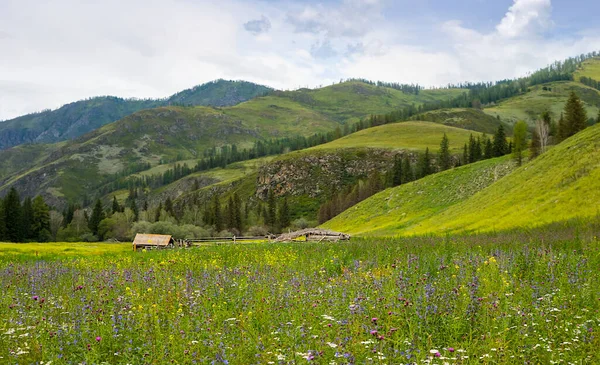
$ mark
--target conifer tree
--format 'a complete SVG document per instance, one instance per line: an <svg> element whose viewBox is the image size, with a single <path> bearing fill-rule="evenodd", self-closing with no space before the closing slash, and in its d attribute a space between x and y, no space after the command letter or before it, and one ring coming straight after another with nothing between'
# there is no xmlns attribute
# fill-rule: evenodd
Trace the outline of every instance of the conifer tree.
<svg viewBox="0 0 600 365"><path fill-rule="evenodd" d="M431 174L431 160L428 147L427 147L425 152L421 157L419 161L419 177L422 178Z"/></svg>
<svg viewBox="0 0 600 365"><path fill-rule="evenodd" d="M513 131L513 157L517 162L519 166L522 164L523 151L527 148L527 125L525 121L520 121L515 124Z"/></svg>
<svg viewBox="0 0 600 365"><path fill-rule="evenodd" d="M74 204L69 204L65 212L64 211L64 216L63 227L66 228L68 224L70 224L73 219L74 213L76 209Z"/></svg>
<svg viewBox="0 0 600 365"><path fill-rule="evenodd" d="M172 198L168 197L167 198L165 202L165 211L171 215L173 217L175 217L172 200L170 199Z"/></svg>
<svg viewBox="0 0 600 365"><path fill-rule="evenodd" d="M93 234L97 236L98 234L98 230L100 222L105 218L105 212L104 212L102 203L100 199L97 199L93 209L92 214L89 219L88 226L90 230Z"/></svg>
<svg viewBox="0 0 600 365"><path fill-rule="evenodd" d="M406 154L403 160L402 167L402 183L406 183L410 182L414 180L413 172L408 154Z"/></svg>
<svg viewBox="0 0 600 365"><path fill-rule="evenodd" d="M403 176L402 161L400 157L398 156L397 155L394 161L394 165L392 171L392 187L398 186L402 184Z"/></svg>
<svg viewBox="0 0 600 365"><path fill-rule="evenodd" d="M214 225L216 231L219 232L223 229L223 223L221 209L219 196L216 193L213 197L212 206L212 219L213 227Z"/></svg>
<svg viewBox="0 0 600 365"><path fill-rule="evenodd" d="M596 120L596 124L600 124L600 110L599 108L598 114Z"/></svg>
<svg viewBox="0 0 600 365"><path fill-rule="evenodd" d="M267 206L267 214L265 217L265 224L271 228L272 229L276 228L275 227L276 221L276 201L274 193L272 189L268 191Z"/></svg>
<svg viewBox="0 0 600 365"><path fill-rule="evenodd" d="M50 229L50 209L41 196L37 196L33 201L32 206L33 217L32 222L32 231L34 239L40 242L44 242L48 240L51 236Z"/></svg>
<svg viewBox="0 0 600 365"><path fill-rule="evenodd" d="M468 164L469 162L469 153L467 143L464 144L463 153L463 162L464 164Z"/></svg>
<svg viewBox="0 0 600 365"><path fill-rule="evenodd" d="M139 219L139 210L136 203L134 199L131 199L129 203L129 207L132 211L134 215L134 222L137 222Z"/></svg>
<svg viewBox="0 0 600 365"><path fill-rule="evenodd" d="M491 139L486 137L485 136L484 149L484 157L485 159L489 159L494 157L493 149L493 145Z"/></svg>
<svg viewBox="0 0 600 365"><path fill-rule="evenodd" d="M494 157L500 157L506 155L509 151L507 144L505 131L502 123L498 128L496 134L494 135L493 148Z"/></svg>
<svg viewBox="0 0 600 365"><path fill-rule="evenodd" d="M116 198L116 196L113 196L112 209L112 213L114 214L121 211L121 208Z"/></svg>
<svg viewBox="0 0 600 365"><path fill-rule="evenodd" d="M31 240L35 239L34 235L32 234L33 214L32 201L30 197L26 197L23 202L22 209L22 220L23 236L24 240Z"/></svg>
<svg viewBox="0 0 600 365"><path fill-rule="evenodd" d="M564 113L561 113L561 115L558 122L558 142L562 141L568 137L568 135L569 129L565 119L564 118Z"/></svg>
<svg viewBox="0 0 600 365"><path fill-rule="evenodd" d="M449 141L447 137L446 133L444 133L442 140L440 144L439 158L439 162L440 170L444 171L450 168L451 160L450 161Z"/></svg>
<svg viewBox="0 0 600 365"><path fill-rule="evenodd" d="M235 228L240 232L244 231L243 230L243 221L242 208L242 204L238 194L235 192L233 197L234 209L234 228Z"/></svg>
<svg viewBox="0 0 600 365"><path fill-rule="evenodd" d="M573 135L586 128L587 124L587 113L582 102L575 92L572 91L564 109L565 113L566 131L565 139Z"/></svg>
<svg viewBox="0 0 600 365"><path fill-rule="evenodd" d="M287 197L285 197L281 203L278 213L278 220L279 226L282 230L290 226L290 215Z"/></svg>
<svg viewBox="0 0 600 365"><path fill-rule="evenodd" d="M160 220L160 218L162 210L163 209L162 202L160 202L158 207L157 208L155 212L155 222L161 221Z"/></svg>
<svg viewBox="0 0 600 365"><path fill-rule="evenodd" d="M6 239L11 242L22 242L24 239L23 232L22 209L19 194L13 186L10 190L4 200L4 208L6 232Z"/></svg>

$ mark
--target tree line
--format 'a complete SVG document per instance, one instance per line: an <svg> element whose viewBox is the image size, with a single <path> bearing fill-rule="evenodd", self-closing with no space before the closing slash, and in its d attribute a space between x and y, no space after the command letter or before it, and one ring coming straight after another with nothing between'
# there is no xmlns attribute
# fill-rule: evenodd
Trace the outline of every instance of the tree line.
<svg viewBox="0 0 600 365"><path fill-rule="evenodd" d="M27 197L22 202L19 194L15 188L11 188L5 198L0 200L0 241L17 242L26 242L30 241L45 242L51 239L51 220L50 209L42 197L38 196L33 199Z"/></svg>

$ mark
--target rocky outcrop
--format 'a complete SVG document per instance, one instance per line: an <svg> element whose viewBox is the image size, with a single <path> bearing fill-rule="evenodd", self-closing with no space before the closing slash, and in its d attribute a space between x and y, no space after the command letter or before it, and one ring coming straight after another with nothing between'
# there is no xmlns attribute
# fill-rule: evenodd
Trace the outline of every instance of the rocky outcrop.
<svg viewBox="0 0 600 365"><path fill-rule="evenodd" d="M338 191L360 179L368 177L374 170L384 175L392 166L396 156L402 157L409 152L372 149L353 149L340 151L310 153L302 153L277 160L262 167L258 174L256 196L262 199L266 198L269 190L273 190L276 196L287 195L297 196L304 195L314 198L324 194L328 195L333 191ZM414 161L417 154L409 153L410 159Z"/></svg>

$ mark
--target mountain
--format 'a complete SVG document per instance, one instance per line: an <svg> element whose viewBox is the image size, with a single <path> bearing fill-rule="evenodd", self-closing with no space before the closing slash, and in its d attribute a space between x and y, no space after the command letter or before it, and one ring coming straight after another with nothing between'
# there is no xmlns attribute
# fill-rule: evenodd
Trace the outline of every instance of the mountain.
<svg viewBox="0 0 600 365"><path fill-rule="evenodd" d="M434 159L444 133L449 139L451 152L456 155L462 153L462 147L469 139L472 133L476 138L480 133L427 122L410 121L380 126L353 133L343 138L313 148L289 153L282 156L257 159L229 165L225 168L219 168L190 175L150 193L147 198L152 207L169 198L174 201L176 206L183 211L193 205L204 206L216 191L225 199L235 191L245 201L254 205L266 198L268 191L273 190L277 196L287 196L290 202L292 217L309 217L314 220L320 205L336 191L340 191L366 178L375 171L384 174L392 168L394 157L409 156L412 162L416 163L418 155L429 148ZM123 200L128 196L128 190L122 190L106 195L105 200L111 199L113 195ZM145 173L165 172L156 168Z"/></svg>
<svg viewBox="0 0 600 365"><path fill-rule="evenodd" d="M222 106L231 106L264 94L273 90L264 86L242 81L235 81L217 80L178 93L166 99L150 100L125 99L111 96L97 97L68 104L56 110L51 110L30 114L0 123L0 150L26 143L50 143L73 139L141 110L174 104L181 105Z"/></svg>
<svg viewBox="0 0 600 365"><path fill-rule="evenodd" d="M520 227L531 227L578 218L589 218L598 214L600 197L600 125L595 125L562 142L534 160L515 169L506 157L481 162L427 177L419 181L386 190L349 209L323 226L327 228L365 235L402 235L472 231L485 231L502 230Z"/></svg>
<svg viewBox="0 0 600 365"><path fill-rule="evenodd" d="M42 194L49 202L61 206L68 201L77 202L86 194L118 178L166 163L178 160L198 159L211 149L233 144L240 148L249 148L257 141L296 136L309 136L315 133L332 131L367 116L369 111L384 113L402 107L421 104L428 100L443 100L459 94L460 90L425 90L417 94L409 94L393 89L357 82L348 82L314 90L302 90L291 92L277 92L233 106L220 108L171 106L143 110L134 113L73 140L54 145L20 146L0 152L0 170L7 174L0 177L0 192L14 185L25 195ZM40 158L28 160L23 156L35 156Z"/></svg>

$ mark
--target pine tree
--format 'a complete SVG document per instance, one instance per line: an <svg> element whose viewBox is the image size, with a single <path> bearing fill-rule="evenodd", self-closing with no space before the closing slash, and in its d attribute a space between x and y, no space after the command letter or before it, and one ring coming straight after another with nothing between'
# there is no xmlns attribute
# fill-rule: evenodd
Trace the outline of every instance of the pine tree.
<svg viewBox="0 0 600 365"><path fill-rule="evenodd" d="M422 178L431 174L432 173L431 168L431 160L428 147L425 152L421 157L419 161L419 177Z"/></svg>
<svg viewBox="0 0 600 365"><path fill-rule="evenodd" d="M600 110L599 108L598 114L596 120L596 124L600 124Z"/></svg>
<svg viewBox="0 0 600 365"><path fill-rule="evenodd" d="M105 214L104 212L102 203L100 199L97 199L97 200L93 209L92 214L89 219L88 227L93 234L97 236L98 234L98 230L100 222L105 218Z"/></svg>
<svg viewBox="0 0 600 365"><path fill-rule="evenodd" d="M485 159L489 159L494 157L493 146L492 141L488 138L487 137L485 138L484 155Z"/></svg>
<svg viewBox="0 0 600 365"><path fill-rule="evenodd" d="M582 102L574 91L572 91L568 100L565 106L565 115L566 129L567 127L565 138L567 138L573 135L586 128L587 124L587 113Z"/></svg>
<svg viewBox="0 0 600 365"><path fill-rule="evenodd" d="M402 184L403 176L402 161L400 157L396 156L394 161L394 165L392 169L392 187L398 186Z"/></svg>
<svg viewBox="0 0 600 365"><path fill-rule="evenodd" d="M212 215L213 227L214 225L216 231L219 232L223 229L223 223L221 209L219 196L216 193L213 197L212 206Z"/></svg>
<svg viewBox="0 0 600 365"><path fill-rule="evenodd" d="M449 141L446 134L444 133L442 140L440 144L439 158L439 162L440 170L444 171L450 168L451 161L450 158L449 145Z"/></svg>
<svg viewBox="0 0 600 365"><path fill-rule="evenodd" d="M160 216L163 208L162 203L161 201L155 212L155 217L154 217L155 222L161 221L160 220Z"/></svg>
<svg viewBox="0 0 600 365"><path fill-rule="evenodd" d="M272 189L268 191L267 206L267 214L265 218L265 221L266 225L273 229L275 228L276 220L276 201L274 193Z"/></svg>
<svg viewBox="0 0 600 365"><path fill-rule="evenodd" d="M173 217L175 217L173 205L172 201L170 197L167 197L166 201L165 202L165 211L171 215Z"/></svg>
<svg viewBox="0 0 600 365"><path fill-rule="evenodd" d="M73 219L74 213L76 209L75 205L71 204L69 204L66 211L65 210L64 216L63 227L66 228L68 224L70 224Z"/></svg>
<svg viewBox="0 0 600 365"><path fill-rule="evenodd" d="M22 210L22 216L23 238L26 240L31 240L35 239L35 238L32 232L33 214L32 201L30 197L28 197L23 201Z"/></svg>
<svg viewBox="0 0 600 365"><path fill-rule="evenodd" d="M234 228L235 228L241 233L243 230L243 219L242 204L238 194L235 192L233 197L234 209Z"/></svg>
<svg viewBox="0 0 600 365"><path fill-rule="evenodd" d="M282 202L279 208L278 215L278 220L279 226L282 230L290 226L291 222L290 221L290 215L287 197L285 197Z"/></svg>
<svg viewBox="0 0 600 365"><path fill-rule="evenodd" d="M561 115L558 122L558 140L559 142L564 140L564 139L568 138L569 128L565 119L564 118L564 113L561 113Z"/></svg>
<svg viewBox="0 0 600 365"><path fill-rule="evenodd" d="M4 201L4 208L6 231L6 239L11 242L22 242L24 239L23 230L22 209L19 195L15 188L11 188Z"/></svg>
<svg viewBox="0 0 600 365"><path fill-rule="evenodd" d="M410 182L414 180L414 178L410 161L408 154L406 154L403 160L402 167L402 183L406 183Z"/></svg>
<svg viewBox="0 0 600 365"><path fill-rule="evenodd" d="M494 135L493 148L494 157L500 157L505 155L510 152L507 145L506 136L502 123L498 128L496 134Z"/></svg>
<svg viewBox="0 0 600 365"><path fill-rule="evenodd" d="M463 160L462 160L464 164L468 164L469 162L469 153L467 143L464 144L463 153Z"/></svg>
<svg viewBox="0 0 600 365"><path fill-rule="evenodd" d="M523 151L527 148L527 125L524 121L520 121L515 124L513 131L513 157L517 162L519 166L522 164Z"/></svg>
<svg viewBox="0 0 600 365"><path fill-rule="evenodd" d="M226 215L225 217L226 223L227 228L235 228L235 208L233 198L234 197L230 196L226 207L225 209Z"/></svg>
<svg viewBox="0 0 600 365"><path fill-rule="evenodd" d="M137 222L139 219L139 210L136 203L134 199L132 199L131 201L130 199L129 207L132 211L134 215L134 222Z"/></svg>
<svg viewBox="0 0 600 365"><path fill-rule="evenodd" d="M121 212L121 208L116 198L116 196L113 196L112 211L113 215L114 214L118 212Z"/></svg>
<svg viewBox="0 0 600 365"><path fill-rule="evenodd" d="M32 222L32 232L35 240L42 242L48 241L51 235L50 230L50 209L41 196L37 196L33 201L32 206L33 217Z"/></svg>

